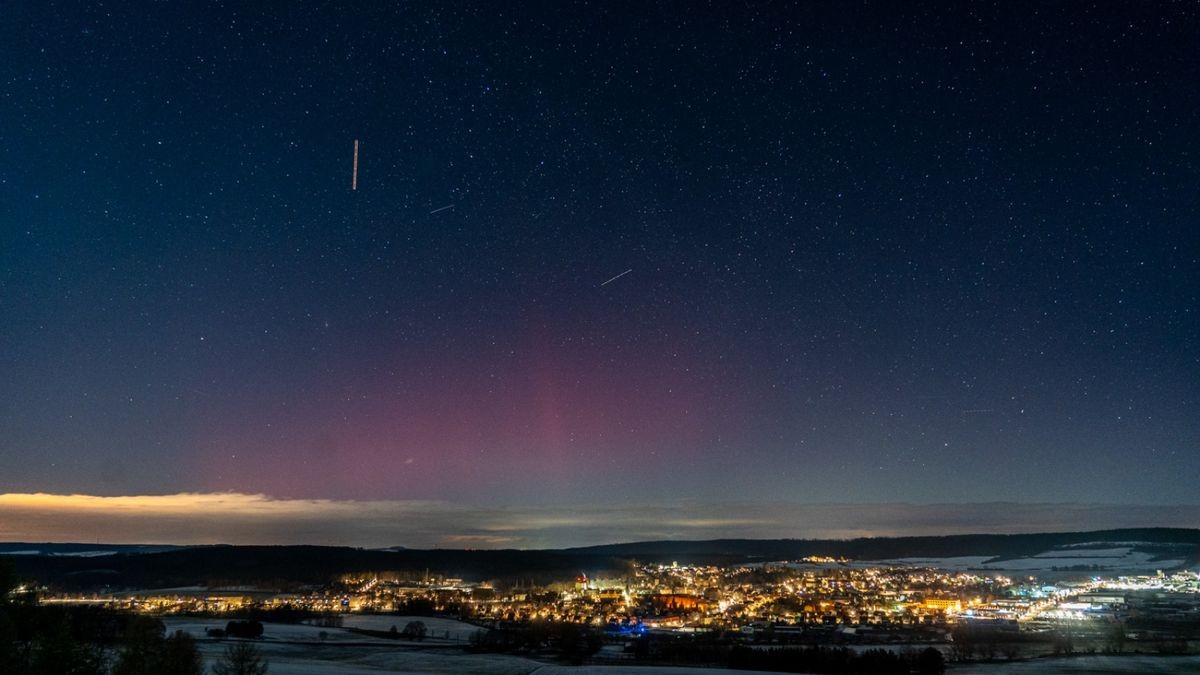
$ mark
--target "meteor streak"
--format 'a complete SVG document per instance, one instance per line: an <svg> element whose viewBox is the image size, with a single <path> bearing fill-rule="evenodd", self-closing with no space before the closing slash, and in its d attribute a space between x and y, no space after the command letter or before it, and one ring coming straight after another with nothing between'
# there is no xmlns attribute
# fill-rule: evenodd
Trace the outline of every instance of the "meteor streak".
<svg viewBox="0 0 1200 675"><path fill-rule="evenodd" d="M429 211L430 215L438 213L445 210L454 208L455 204L451 204Z"/></svg>
<svg viewBox="0 0 1200 675"><path fill-rule="evenodd" d="M606 285L612 282L633 271L631 268L615 276L599 285L602 286Z"/></svg>
<svg viewBox="0 0 1200 675"><path fill-rule="evenodd" d="M357 191L358 160L359 148L359 140L355 138L353 149L352 176L352 191Z"/></svg>

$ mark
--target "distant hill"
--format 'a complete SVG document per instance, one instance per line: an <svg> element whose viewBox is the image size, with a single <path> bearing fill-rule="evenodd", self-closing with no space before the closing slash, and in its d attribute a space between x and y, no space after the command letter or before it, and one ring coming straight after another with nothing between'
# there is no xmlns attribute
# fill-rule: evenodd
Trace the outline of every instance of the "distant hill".
<svg viewBox="0 0 1200 675"><path fill-rule="evenodd" d="M0 555L64 556L97 557L125 553L129 554L154 553L180 549L185 547L174 545L117 544L51 543L8 543L0 542Z"/></svg>
<svg viewBox="0 0 1200 675"><path fill-rule="evenodd" d="M124 552L102 557L8 555L20 576L65 589L95 589L164 588L197 585L218 586L256 585L283 589L327 582L345 574L364 572L422 572L428 570L444 576L472 579L520 579L546 581L573 577L581 570L613 572L629 567L625 561L600 554L575 554L559 551L486 550L459 550L451 549L390 551L318 546L219 546L186 547L157 553Z"/></svg>
<svg viewBox="0 0 1200 675"><path fill-rule="evenodd" d="M652 561L670 558L682 561L738 558L769 560L796 559L815 555L834 556L860 560L877 560L912 557L990 556L1016 557L1032 555L1058 547L1091 543L1148 543L1200 545L1200 529L1170 528L1138 528L1080 532L996 535L992 534L875 538L861 538L845 540L809 540L791 539L769 540L731 539L694 541L656 541L606 545L569 549L572 553L629 557Z"/></svg>
<svg viewBox="0 0 1200 675"><path fill-rule="evenodd" d="M629 570L630 562L698 564L731 564L791 560L816 555L865 560L975 556L1016 559L1066 547L1102 549L1122 545L1148 551L1149 558L1196 564L1200 541L1199 529L1148 528L1080 532L1003 535L960 535L933 537L872 538L844 540L730 540L641 542L556 550L420 550L395 547L381 550L318 546L233 546L153 547L68 544L3 544L0 554L12 561L19 575L61 588L160 588L195 585L219 586L256 584L277 589L323 583L350 572L431 572L473 580L544 581L569 578L582 571L598 576ZM86 553L112 550L102 557Z"/></svg>

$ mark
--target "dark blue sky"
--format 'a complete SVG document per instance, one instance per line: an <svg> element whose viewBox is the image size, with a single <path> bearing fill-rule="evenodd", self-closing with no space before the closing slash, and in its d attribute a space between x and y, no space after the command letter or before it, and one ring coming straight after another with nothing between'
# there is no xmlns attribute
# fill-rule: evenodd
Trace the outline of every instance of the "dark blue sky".
<svg viewBox="0 0 1200 675"><path fill-rule="evenodd" d="M61 3L17 0L0 4L0 491L123 495L231 491L303 498L428 499L496 505L697 498L712 500L1193 503L1200 466L1200 228L1200 19L1194 2L1112 3L616 3L544 2L504 8L473 3ZM359 190L349 190L353 139L361 141Z"/></svg>

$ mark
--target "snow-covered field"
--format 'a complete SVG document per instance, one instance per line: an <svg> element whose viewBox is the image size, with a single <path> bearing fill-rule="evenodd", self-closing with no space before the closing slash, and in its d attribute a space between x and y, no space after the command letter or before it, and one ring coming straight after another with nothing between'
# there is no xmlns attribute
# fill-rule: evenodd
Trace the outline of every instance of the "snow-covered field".
<svg viewBox="0 0 1200 675"><path fill-rule="evenodd" d="M377 643L383 645L394 645L395 641L384 638L375 638L358 634L339 628L326 628L301 624L264 623L264 635L256 643L289 642L330 642ZM169 635L180 629L198 639L207 638L206 630L210 628L224 629L228 620L184 617L164 617L163 621Z"/></svg>
<svg viewBox="0 0 1200 675"><path fill-rule="evenodd" d="M400 673L411 675L684 675L711 673L713 669L671 668L628 666L592 666L576 667L555 665L517 656L470 654L451 644L443 637L418 643L363 636L344 629L287 624L265 623L263 639L252 641L268 662L272 675L349 675L355 673ZM346 615L345 624L368 630L388 630L394 624L400 631L409 620L423 620L430 632L464 639L479 628L472 625L447 619L369 615ZM225 620L168 617L163 620L169 632L183 630L199 640L198 647L207 664L214 663L234 640L209 640L204 632L208 628L224 628ZM749 671L721 670L722 674L749 675Z"/></svg>
<svg viewBox="0 0 1200 675"><path fill-rule="evenodd" d="M859 563L859 565L897 565L927 567L951 570L972 570L1036 572L1080 566L1096 566L1102 570L1128 573L1141 572L1150 572L1161 569L1172 569L1185 563L1182 559L1156 560L1154 554L1136 550L1133 545L1098 549L1071 548L1046 551L1028 557L1001 559L984 556L968 556L944 558L905 558Z"/></svg>
<svg viewBox="0 0 1200 675"><path fill-rule="evenodd" d="M454 673L464 675L701 675L718 672L734 675L750 675L751 671L699 668L680 668L624 665L575 667L545 663L517 656L469 654L443 640L420 643L368 637L342 629L299 625L267 623L264 627L264 638L253 642L269 662L272 675L350 675L356 673L400 673L408 675L444 675ZM1171 675L1200 672L1200 656L1088 656L1065 659L1040 659L1008 663L952 665L950 675L1114 675L1128 673L1151 675ZM476 630L476 626L446 619L365 615L347 615L346 621L364 629L389 629L394 622L400 631L408 620L423 620L431 632L440 630L456 637ZM169 617L164 620L169 631L184 630L199 640L198 646L207 664L214 662L234 640L208 640L204 630L211 627L224 628L225 621Z"/></svg>
<svg viewBox="0 0 1200 675"><path fill-rule="evenodd" d="M38 556L43 555L61 557L101 557L115 555L118 551L106 550L86 551L64 552L45 552L40 549L31 549L29 550L24 550L2 551L4 555Z"/></svg>
<svg viewBox="0 0 1200 675"><path fill-rule="evenodd" d="M343 614L343 627L386 632L394 626L401 632L410 621L419 621L424 623L427 629L426 640L447 640L451 642L467 643L472 635L481 630L478 626L450 619L429 617L364 614Z"/></svg>
<svg viewBox="0 0 1200 675"><path fill-rule="evenodd" d="M1034 556L1036 558L1045 558L1049 557L1066 558L1085 558L1089 557L1100 558L1121 558L1125 556L1130 552L1132 547L1127 546L1123 547L1098 549L1094 548L1089 549L1083 548L1069 547L1041 553Z"/></svg>
<svg viewBox="0 0 1200 675"><path fill-rule="evenodd" d="M877 561L859 562L855 566L868 567L886 565L921 567L925 567L948 570L956 570L979 569L988 561L992 559L992 556L961 556L957 557L937 558L911 557Z"/></svg>
<svg viewBox="0 0 1200 675"><path fill-rule="evenodd" d="M347 647L267 644L259 644L260 650L270 665L270 672L275 675L345 675L351 673L404 673L412 675L459 673L466 675L528 675L543 665L538 662L523 658L500 655L482 655L464 654L460 651L446 651L414 650L393 645L381 648L360 646ZM218 658L225 648L221 643L204 643L199 646L208 663Z"/></svg>
<svg viewBox="0 0 1200 675"><path fill-rule="evenodd" d="M1140 655L1106 656L1097 655L1058 659L1038 659L1008 663L1004 662L985 664L951 665L947 672L951 675L1127 675L1131 673L1142 675L1181 675L1187 673L1200 673L1200 656L1144 656Z"/></svg>
<svg viewBox="0 0 1200 675"><path fill-rule="evenodd" d="M444 638L440 647L434 639L418 643L366 636L343 629L291 624L265 623L263 637L253 642L270 664L270 672L279 675L345 675L351 673L374 673L443 674L448 673L514 675L526 675L541 667L543 663L519 657L465 654L459 647L447 646ZM214 662L235 640L209 640L205 629L225 627L224 620L168 617L163 619L169 634L181 629L199 640L198 646L207 663ZM468 624L442 619L399 617L360 617L355 618L397 621L399 631L409 619L426 621L427 627L437 626L444 632L461 633Z"/></svg>
<svg viewBox="0 0 1200 675"><path fill-rule="evenodd" d="M543 665L536 671L536 675L711 675L718 673L736 675L762 675L762 670L732 670L725 668L678 668L667 665L660 667L656 665Z"/></svg>

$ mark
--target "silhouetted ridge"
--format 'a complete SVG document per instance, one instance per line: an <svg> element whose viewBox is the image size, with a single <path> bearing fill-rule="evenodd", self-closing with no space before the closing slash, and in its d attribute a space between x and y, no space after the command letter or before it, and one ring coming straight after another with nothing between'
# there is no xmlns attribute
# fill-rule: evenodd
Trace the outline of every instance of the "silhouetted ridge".
<svg viewBox="0 0 1200 675"><path fill-rule="evenodd" d="M941 558L972 555L1002 558L1027 556L1067 545L1137 543L1144 549L1195 562L1200 548L1200 529L1143 528L1080 532L992 535L987 534L836 540L757 540L659 541L616 544L557 550L473 550L433 549L370 550L346 547L308 546L197 546L157 552L121 552L96 558L64 555L9 555L21 576L63 588L163 588L194 585L259 585L278 588L324 583L344 574L368 572L416 572L428 570L440 575L475 580L515 580L544 581L574 577L581 569L600 576L628 570L633 561L645 563L732 564L796 559L815 555L870 560L916 557ZM13 545L9 550L33 549L32 545Z"/></svg>

